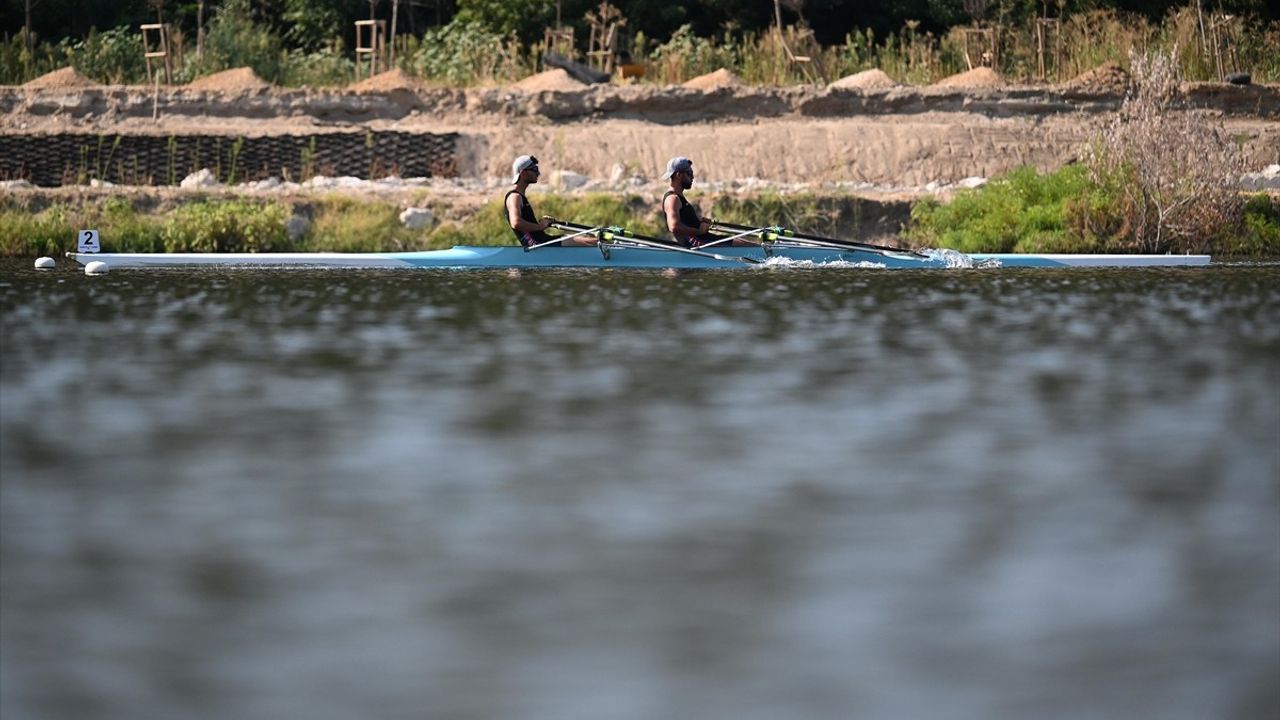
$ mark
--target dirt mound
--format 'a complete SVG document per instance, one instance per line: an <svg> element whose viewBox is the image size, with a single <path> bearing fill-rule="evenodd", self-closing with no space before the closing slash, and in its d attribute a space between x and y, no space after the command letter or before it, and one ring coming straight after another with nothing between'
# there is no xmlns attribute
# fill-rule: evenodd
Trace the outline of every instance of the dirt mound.
<svg viewBox="0 0 1280 720"><path fill-rule="evenodd" d="M828 87L843 89L863 89L872 90L893 88L900 85L877 67L844 77L831 83Z"/></svg>
<svg viewBox="0 0 1280 720"><path fill-rule="evenodd" d="M53 89L69 89L98 87L95 82L78 73L73 67L68 66L41 76L24 84L23 88L38 89L48 88Z"/></svg>
<svg viewBox="0 0 1280 720"><path fill-rule="evenodd" d="M951 76L933 84L932 87L945 88L993 88L1005 85L1005 80L1000 74L988 67L980 67Z"/></svg>
<svg viewBox="0 0 1280 720"><path fill-rule="evenodd" d="M348 88L355 92L381 92L401 90L417 90L423 87L422 83L416 78L404 72L398 67L353 84Z"/></svg>
<svg viewBox="0 0 1280 720"><path fill-rule="evenodd" d="M721 69L686 81L682 86L686 88L704 90L710 90L739 87L743 85L742 79L728 69Z"/></svg>
<svg viewBox="0 0 1280 720"><path fill-rule="evenodd" d="M1125 69L1115 62L1108 62L1081 74L1064 84L1066 88L1080 91L1106 93L1126 93L1132 78Z"/></svg>
<svg viewBox="0 0 1280 720"><path fill-rule="evenodd" d="M249 67L241 67L220 72L199 78L185 87L195 90L237 92L235 91L262 90L270 88L270 84L261 78Z"/></svg>
<svg viewBox="0 0 1280 720"><path fill-rule="evenodd" d="M510 86L513 89L526 92L555 91L574 91L584 89L586 85L578 81L568 74L564 69L557 68L530 76Z"/></svg>

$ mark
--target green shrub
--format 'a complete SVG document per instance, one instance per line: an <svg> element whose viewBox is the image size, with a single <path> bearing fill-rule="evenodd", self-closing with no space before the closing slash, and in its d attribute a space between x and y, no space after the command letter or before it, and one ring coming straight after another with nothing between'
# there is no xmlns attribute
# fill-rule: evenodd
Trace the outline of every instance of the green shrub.
<svg viewBox="0 0 1280 720"><path fill-rule="evenodd" d="M1256 193L1247 198L1244 209L1244 226L1242 232L1236 237L1224 243L1223 253L1234 256L1253 257L1280 258L1280 199L1271 198L1265 193Z"/></svg>
<svg viewBox="0 0 1280 720"><path fill-rule="evenodd" d="M328 196L314 204L311 209L310 225L303 239L308 250L339 252L399 251L417 249L424 245L420 231L411 231L402 226L398 218L400 207L394 204L382 201L368 201L338 196Z"/></svg>
<svg viewBox="0 0 1280 720"><path fill-rule="evenodd" d="M135 27L121 26L101 32L92 29L84 40L75 43L70 47L71 62L80 73L97 81L112 84L134 84L147 82L146 62L142 50L138 31Z"/></svg>
<svg viewBox="0 0 1280 720"><path fill-rule="evenodd" d="M1072 252L1095 249L1098 244L1096 236L1075 232L1070 221L1080 207L1095 208L1099 203L1085 167L1072 165L1050 174L1041 175L1031 168L1021 168L980 188L958 191L950 203L943 204L931 199L922 200L913 207L909 226L904 234L912 243L954 249L963 252Z"/></svg>
<svg viewBox="0 0 1280 720"><path fill-rule="evenodd" d="M293 51L286 55L282 66L280 84L292 87L335 87L344 86L353 81L355 74L355 62L344 55L339 47L307 53Z"/></svg>
<svg viewBox="0 0 1280 720"><path fill-rule="evenodd" d="M5 207L0 210L0 255L9 257L16 256L34 257L43 255L54 256L70 248L74 240L74 231L66 220L67 211L65 207L60 206L35 214L18 207Z"/></svg>
<svg viewBox="0 0 1280 720"><path fill-rule="evenodd" d="M203 59L197 61L194 54L182 70L181 79L186 81L202 75L233 68L248 66L262 79L275 83L281 81L288 55L285 51L282 39L268 28L255 22L249 0L227 0L207 27Z"/></svg>
<svg viewBox="0 0 1280 720"><path fill-rule="evenodd" d="M227 200L223 201L201 201L184 205L171 213L162 230L163 247L166 252L258 252L290 250L285 225L287 215L285 207L276 203L261 203L245 200Z"/></svg>
<svg viewBox="0 0 1280 720"><path fill-rule="evenodd" d="M499 79L512 79L528 73L532 66L524 62L520 45L511 37L497 33L476 22L466 20L464 16L460 16L444 26L428 30L413 55L409 66L421 77L457 85L468 85L483 81Z"/></svg>

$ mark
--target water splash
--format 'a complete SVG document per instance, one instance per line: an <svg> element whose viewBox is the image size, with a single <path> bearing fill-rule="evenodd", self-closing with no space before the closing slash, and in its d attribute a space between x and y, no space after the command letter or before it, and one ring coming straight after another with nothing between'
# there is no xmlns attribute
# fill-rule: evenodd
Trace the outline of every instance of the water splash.
<svg viewBox="0 0 1280 720"><path fill-rule="evenodd" d="M822 262L810 260L802 260L777 256L773 256L765 259L761 267L782 267L792 269L820 268L825 269L886 269L886 264L866 261L851 261L837 260Z"/></svg>
<svg viewBox="0 0 1280 720"><path fill-rule="evenodd" d="M931 260L942 263L949 269L985 269L1002 267L1002 263L998 259L989 258L981 260L976 260L967 254L951 249L935 249L927 248L920 251Z"/></svg>

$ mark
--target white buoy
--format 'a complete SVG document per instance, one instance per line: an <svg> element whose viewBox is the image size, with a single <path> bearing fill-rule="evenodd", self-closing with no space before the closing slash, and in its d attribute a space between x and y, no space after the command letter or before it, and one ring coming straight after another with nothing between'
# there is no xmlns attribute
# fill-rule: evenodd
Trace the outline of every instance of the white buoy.
<svg viewBox="0 0 1280 720"><path fill-rule="evenodd" d="M85 266L84 271L86 275L96 275L105 274L109 271L109 267L105 262L99 261L92 261Z"/></svg>
<svg viewBox="0 0 1280 720"><path fill-rule="evenodd" d="M43 270L52 269L55 267L55 262L53 258L45 256L37 258L34 264L35 269Z"/></svg>

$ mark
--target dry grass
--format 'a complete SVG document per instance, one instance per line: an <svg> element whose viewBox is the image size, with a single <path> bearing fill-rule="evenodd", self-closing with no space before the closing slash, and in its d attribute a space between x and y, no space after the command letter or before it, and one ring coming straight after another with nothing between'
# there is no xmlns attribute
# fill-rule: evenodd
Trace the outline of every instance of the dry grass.
<svg viewBox="0 0 1280 720"><path fill-rule="evenodd" d="M1173 52L1153 54L1130 53L1133 87L1114 120L1087 150L1086 159L1096 184L1113 189L1121 199L1116 237L1136 251L1151 253L1204 251L1218 235L1238 227L1243 217L1243 202L1237 190L1238 181L1245 168L1240 150L1219 122L1195 112L1179 109L1179 78L1176 47Z"/></svg>

